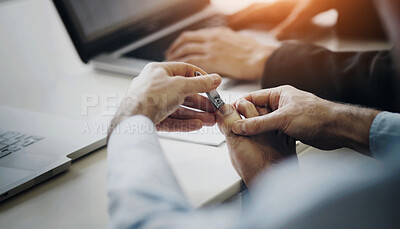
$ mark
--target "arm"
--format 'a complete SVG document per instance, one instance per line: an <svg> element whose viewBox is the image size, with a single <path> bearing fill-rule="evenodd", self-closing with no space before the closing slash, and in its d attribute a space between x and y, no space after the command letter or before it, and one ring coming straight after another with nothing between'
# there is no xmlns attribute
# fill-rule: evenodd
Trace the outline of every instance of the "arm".
<svg viewBox="0 0 400 229"><path fill-rule="evenodd" d="M400 154L397 149L400 149L400 114L386 112L382 112L375 118L372 124L370 132L370 147L371 153L374 157L382 160L385 159L389 161L395 157L400 158Z"/></svg>
<svg viewBox="0 0 400 229"><path fill-rule="evenodd" d="M395 86L394 80L396 76L394 67L392 63L392 55L389 51L369 52L354 52L336 53L318 46L296 42L288 42L272 54L266 63L262 84L263 88L269 88L288 84L300 89L311 92L325 99L367 106L390 111L400 111L400 105L394 102Z"/></svg>
<svg viewBox="0 0 400 229"><path fill-rule="evenodd" d="M376 111L341 105L331 110L333 119L337 121L330 126L325 122L315 129L331 129L331 136L318 136L320 137L337 138L355 145L368 147L368 137L370 132L372 154L379 158L387 158L385 165L375 160L365 159L358 163L353 160L333 160L329 157L322 157L310 154L308 160L313 160L313 166L299 166L295 158L276 164L277 160L284 158L284 152L290 152L290 148L285 147L289 139L283 139L281 134L276 135L277 131L265 132L261 134L244 137L236 135L231 132L232 124L241 119L234 109L228 109L230 105L224 105L217 114L217 120L222 132L226 135L229 152L233 165L246 183L250 182L250 189L254 202L249 208L245 207L242 228L274 228L318 228L322 227L333 228L383 227L392 227L398 223L398 218L395 212L398 204L394 199L398 192L398 169L400 142L400 115L389 113L381 113L374 119ZM293 122L294 126L282 129L294 134L293 128L304 135L312 131L306 127L313 122L327 119L321 105L322 101L314 101L315 110L320 110L320 113L311 113L306 109L302 111L312 117L303 116L298 109L302 104L289 104L292 108L284 119L289 120L299 118ZM268 114L262 106L262 97L254 98L257 108L253 104L241 99L236 104L237 110L245 119L249 119ZM291 98L281 92L284 105L286 100L301 99L310 101L314 100L311 95L299 94ZM270 167L264 176L257 176ZM329 102L327 108L336 106ZM373 141L377 141L377 147L373 147ZM385 157L380 157L376 152L382 153ZM272 125L277 122L271 122L267 124Z"/></svg>
<svg viewBox="0 0 400 229"><path fill-rule="evenodd" d="M193 209L186 200L169 167L166 162L159 144L154 125L151 120L143 116L136 116L127 119L119 124L119 130L123 130L127 127L131 127L132 132L123 134L117 132L111 135L108 147L108 193L110 200L109 209L111 220L110 226L113 228L126 228L130 227L135 228L142 225L151 226L154 218L158 218L155 222L172 222L167 220L173 212L188 212ZM172 212L167 214L168 210Z"/></svg>
<svg viewBox="0 0 400 229"><path fill-rule="evenodd" d="M220 210L207 212L197 211L189 204L177 182L162 152L158 139L155 126L151 120L144 116L136 116L126 119L117 126L110 138L108 149L108 187L110 222L110 228L154 228L158 227L165 228L228 228L233 220L229 220L233 212ZM219 220L224 217L227 220Z"/></svg>
<svg viewBox="0 0 400 229"><path fill-rule="evenodd" d="M208 99L197 94L214 90L221 82L221 78L217 75L207 75L200 69L191 65L180 63L149 64L133 82L118 110L111 124L108 149L109 161L108 168L109 176L108 183L110 221L110 227L116 228L225 228L233 222L233 213L225 210L203 212L199 210L195 212L186 199L164 157L158 141L156 130L160 129L166 131L188 131L197 129L206 123L215 124L215 110L210 108L211 104ZM181 109L180 105L190 106L198 111ZM201 71L205 76L193 77L195 71Z"/></svg>
<svg viewBox="0 0 400 229"><path fill-rule="evenodd" d="M320 98L310 93L304 92L290 86L284 86L276 88L267 89L252 93L246 96L245 99L262 109L270 110L264 115L257 117L236 121L232 128L233 132L237 134L251 136L270 131L278 130L288 135L305 143L324 150L329 150L347 147L355 150L370 156L369 141L369 136L370 128L374 119L380 112L375 110L334 103Z"/></svg>

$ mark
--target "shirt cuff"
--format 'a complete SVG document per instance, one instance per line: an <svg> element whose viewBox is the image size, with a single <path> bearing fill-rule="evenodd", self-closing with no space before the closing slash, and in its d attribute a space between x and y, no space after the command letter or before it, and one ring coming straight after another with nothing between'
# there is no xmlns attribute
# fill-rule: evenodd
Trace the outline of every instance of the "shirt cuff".
<svg viewBox="0 0 400 229"><path fill-rule="evenodd" d="M157 129L152 120L147 117L148 116L140 115L136 115L128 118L123 121L116 126L111 134L110 139L111 142L114 138L129 138L134 135L157 135Z"/></svg>
<svg viewBox="0 0 400 229"><path fill-rule="evenodd" d="M393 113L387 112L382 112L375 118L372 124L370 131L370 150L372 155L377 159L384 160L400 154L399 149L400 151L400 114Z"/></svg>

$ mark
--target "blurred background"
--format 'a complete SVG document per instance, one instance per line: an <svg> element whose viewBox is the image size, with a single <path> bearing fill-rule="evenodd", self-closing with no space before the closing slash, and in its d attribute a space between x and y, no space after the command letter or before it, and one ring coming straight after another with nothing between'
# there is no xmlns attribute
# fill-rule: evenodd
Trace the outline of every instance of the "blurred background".
<svg viewBox="0 0 400 229"><path fill-rule="evenodd" d="M249 5L256 2L273 2L277 0L211 0L212 3L226 13L232 13Z"/></svg>

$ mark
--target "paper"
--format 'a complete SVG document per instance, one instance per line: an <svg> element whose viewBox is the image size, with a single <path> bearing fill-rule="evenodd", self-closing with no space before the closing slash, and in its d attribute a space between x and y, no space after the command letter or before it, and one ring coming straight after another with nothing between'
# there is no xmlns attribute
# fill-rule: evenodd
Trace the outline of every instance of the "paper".
<svg viewBox="0 0 400 229"><path fill-rule="evenodd" d="M161 138L176 140L180 141L189 142L206 145L214 146L218 146L225 142L225 137L219 130L218 126L216 125L212 127L204 127L200 130L192 132L183 133L179 132L160 132L158 133Z"/></svg>
<svg viewBox="0 0 400 229"><path fill-rule="evenodd" d="M206 145L214 146L218 146L225 142L225 137L219 130L218 126L216 125L212 127L204 127L198 131L182 133L180 132L160 132L158 133L161 138L176 140L180 141L189 142ZM244 94L241 93L225 91L220 90L219 93L223 99L227 104L235 102L238 99Z"/></svg>

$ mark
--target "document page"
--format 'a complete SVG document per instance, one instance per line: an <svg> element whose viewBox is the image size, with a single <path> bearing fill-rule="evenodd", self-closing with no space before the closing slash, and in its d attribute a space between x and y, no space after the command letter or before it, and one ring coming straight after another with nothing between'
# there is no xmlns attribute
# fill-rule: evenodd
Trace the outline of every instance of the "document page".
<svg viewBox="0 0 400 229"><path fill-rule="evenodd" d="M220 131L217 125L211 127L204 127L197 131L184 133L176 132L159 132L159 136L162 138L182 141L213 146L218 146L225 142L225 137ZM225 102L226 103L233 103L243 95L242 93L225 91L221 90L217 90Z"/></svg>

